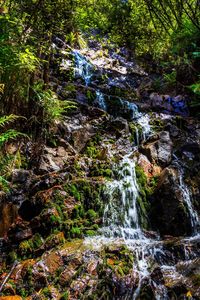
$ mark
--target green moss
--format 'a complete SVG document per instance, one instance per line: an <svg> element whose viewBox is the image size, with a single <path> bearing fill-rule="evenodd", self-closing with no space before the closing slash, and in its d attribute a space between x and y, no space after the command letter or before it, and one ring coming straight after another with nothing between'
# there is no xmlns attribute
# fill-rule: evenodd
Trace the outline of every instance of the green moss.
<svg viewBox="0 0 200 300"><path fill-rule="evenodd" d="M156 117L153 118L153 116L150 121L150 124L153 130L158 132L162 130L163 130L164 124L163 120Z"/></svg>
<svg viewBox="0 0 200 300"><path fill-rule="evenodd" d="M137 165L136 164L135 170L136 172L137 182L140 186L145 187L147 183L147 177L142 168Z"/></svg>
<svg viewBox="0 0 200 300"><path fill-rule="evenodd" d="M92 105L96 97L96 94L90 90L87 90L86 95L88 102L89 105Z"/></svg>
<svg viewBox="0 0 200 300"><path fill-rule="evenodd" d="M138 142L138 138L140 140L142 136L143 130L141 126L141 125L131 122L129 124L129 129L131 134L130 138L130 142L136 144L136 146Z"/></svg>
<svg viewBox="0 0 200 300"><path fill-rule="evenodd" d="M96 231L92 230L87 230L86 233L87 236L95 236L96 235Z"/></svg>
<svg viewBox="0 0 200 300"><path fill-rule="evenodd" d="M17 254L13 249L12 251L8 253L7 260L8 263L14 263L17 259Z"/></svg>
<svg viewBox="0 0 200 300"><path fill-rule="evenodd" d="M82 230L78 227L72 227L71 230L70 235L71 233L71 237L76 238L81 238L82 236Z"/></svg>
<svg viewBox="0 0 200 300"><path fill-rule="evenodd" d="M39 249L43 244L43 240L39 233L36 233L31 239L23 241L19 244L19 251L20 255L24 257L28 257L32 254L33 254L35 250Z"/></svg>
<svg viewBox="0 0 200 300"><path fill-rule="evenodd" d="M137 165L136 165L135 169L136 173L137 181L139 188L139 195L137 199L137 203L140 213L140 222L142 227L146 229L148 229L148 215L150 208L150 204L148 200L148 197L151 193L151 189L149 186L148 182L147 177L142 168Z"/></svg>
<svg viewBox="0 0 200 300"><path fill-rule="evenodd" d="M49 221L50 219L50 224L53 226L58 226L63 223L62 222L62 221L59 215L51 215Z"/></svg>
<svg viewBox="0 0 200 300"><path fill-rule="evenodd" d="M72 219L83 218L84 216L84 209L82 205L75 205L75 206L72 211Z"/></svg>
<svg viewBox="0 0 200 300"><path fill-rule="evenodd" d="M32 240L34 249L36 249L40 248L43 244L43 240L40 234L38 233L37 233L33 236Z"/></svg>
<svg viewBox="0 0 200 300"><path fill-rule="evenodd" d="M69 298L69 293L70 292L66 291L61 295L60 300L68 300Z"/></svg>
<svg viewBox="0 0 200 300"><path fill-rule="evenodd" d="M51 299L51 290L47 287L46 287L42 290L42 294L48 299Z"/></svg>
<svg viewBox="0 0 200 300"><path fill-rule="evenodd" d="M91 143L87 146L87 147L85 151L85 153L88 157L93 158L97 158L98 155L100 155L100 150L95 146Z"/></svg>
<svg viewBox="0 0 200 300"><path fill-rule="evenodd" d="M90 170L90 176L94 177L95 176L102 176L108 178L112 177L113 171L112 173L112 168L110 164L110 162L100 162L98 161L94 163L93 164Z"/></svg>
<svg viewBox="0 0 200 300"><path fill-rule="evenodd" d="M21 242L19 246L19 249L20 253L23 257L27 257L28 256L33 252L33 248L34 248L32 240L30 239L31 240L26 240Z"/></svg>
<svg viewBox="0 0 200 300"><path fill-rule="evenodd" d="M97 213L93 210L91 209L87 211L86 215L89 220L92 221L97 217Z"/></svg>
<svg viewBox="0 0 200 300"><path fill-rule="evenodd" d="M81 200L81 196L79 191L78 190L76 185L75 184L71 184L69 188L69 191L74 198L79 201Z"/></svg>
<svg viewBox="0 0 200 300"><path fill-rule="evenodd" d="M46 245L49 249L49 245L53 245L51 246L53 247L57 245L61 244L65 242L65 240L63 232L59 232L59 231L56 233L54 233L48 236L45 241L45 247Z"/></svg>
<svg viewBox="0 0 200 300"><path fill-rule="evenodd" d="M98 224L93 224L91 227L92 230L98 230L99 228Z"/></svg>
<svg viewBox="0 0 200 300"><path fill-rule="evenodd" d="M93 158L97 158L101 153L100 149L98 149L98 146L102 140L102 138L100 134L101 133L97 133L92 139L92 140L89 141L86 148L84 152L88 157Z"/></svg>
<svg viewBox="0 0 200 300"><path fill-rule="evenodd" d="M77 177L83 177L85 172L83 171L81 166L77 160L76 159L73 165L73 168L74 172L72 173L76 174Z"/></svg>

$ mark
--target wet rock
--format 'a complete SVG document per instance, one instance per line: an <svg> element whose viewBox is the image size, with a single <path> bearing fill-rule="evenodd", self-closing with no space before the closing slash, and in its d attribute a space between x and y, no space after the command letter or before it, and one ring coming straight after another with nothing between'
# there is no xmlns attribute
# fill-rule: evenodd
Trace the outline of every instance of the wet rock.
<svg viewBox="0 0 200 300"><path fill-rule="evenodd" d="M157 93L152 93L150 96L151 105L153 109L161 111L173 112L174 114L178 114L182 115L187 116L189 112L187 106L187 98L186 100L183 96L179 95L175 97L172 97L168 95L161 95Z"/></svg>
<svg viewBox="0 0 200 300"><path fill-rule="evenodd" d="M55 274L56 270L57 270L63 265L63 261L61 257L58 252L52 252L54 253L46 254L44 255L43 260L42 262L45 267L45 268L48 272L49 273L51 274Z"/></svg>
<svg viewBox="0 0 200 300"><path fill-rule="evenodd" d="M66 141L64 139L60 138L58 141L58 146L62 147L62 151L63 151L63 147L65 151L70 155L76 155L76 151L75 150L72 146L73 145L71 145ZM59 150L58 151L59 153Z"/></svg>
<svg viewBox="0 0 200 300"><path fill-rule="evenodd" d="M159 133L158 140L154 142L145 144L141 148L141 152L145 155L147 156L151 163L156 163L160 166L163 167L167 166L171 162L173 145L171 140L170 137L169 132L165 131L163 131Z"/></svg>
<svg viewBox="0 0 200 300"><path fill-rule="evenodd" d="M41 161L39 168L39 172L45 173L46 172L58 171L64 166L66 161L67 161L68 155L68 153L64 147L60 146L57 148L55 148L45 147L45 154L42 156Z"/></svg>
<svg viewBox="0 0 200 300"><path fill-rule="evenodd" d="M165 130L169 131L170 135L172 138L176 138L180 136L181 132L179 128L173 124L169 123L165 126Z"/></svg>
<svg viewBox="0 0 200 300"><path fill-rule="evenodd" d="M12 182L15 183L25 183L30 175L30 171L21 169L15 169L14 171L13 169L12 176Z"/></svg>
<svg viewBox="0 0 200 300"><path fill-rule="evenodd" d="M19 263L14 270L12 274L12 278L15 280L20 280L24 278L26 276L27 270L35 264L35 260L33 259L26 259L28 260L24 260L24 261Z"/></svg>
<svg viewBox="0 0 200 300"><path fill-rule="evenodd" d="M32 237L33 234L31 228L27 228L27 229L20 231L15 234L15 238L17 241L21 241L29 238Z"/></svg>
<svg viewBox="0 0 200 300"><path fill-rule="evenodd" d="M85 148L87 142L91 139L91 137L95 135L95 131L94 131L93 127L88 125L88 126L81 128L73 132L72 133L72 138L74 147L77 152L79 152Z"/></svg>
<svg viewBox="0 0 200 300"><path fill-rule="evenodd" d="M145 278L142 283L142 284L139 294L139 299L152 300L156 300L156 297L154 295L154 291L153 287L150 282L148 278Z"/></svg>
<svg viewBox="0 0 200 300"><path fill-rule="evenodd" d="M120 117L117 118L112 121L111 120L111 125L115 130L124 131L127 135L129 132L129 128L127 120L124 119Z"/></svg>
<svg viewBox="0 0 200 300"><path fill-rule="evenodd" d="M87 288L89 280L89 276L85 278L80 278L76 280L72 281L72 282L70 286L70 287L73 291L74 292L77 294L79 294L85 290Z"/></svg>
<svg viewBox="0 0 200 300"><path fill-rule="evenodd" d="M15 221L17 217L17 207L11 203L2 203L0 206L0 237L2 237L7 234L8 231L11 226Z"/></svg>
<svg viewBox="0 0 200 300"><path fill-rule="evenodd" d="M137 164L142 168L144 172L147 176L148 177L156 176L160 174L161 173L161 169L160 167L156 165L151 163L146 156L140 153L138 158L137 160Z"/></svg>
<svg viewBox="0 0 200 300"><path fill-rule="evenodd" d="M199 299L200 295L200 276L199 278L200 266L199 259L193 259L195 260L190 260L183 262L178 263L175 268L170 268L168 272L164 271L164 273L165 283L169 290L169 295L175 295L179 299L183 299L187 297L193 299Z"/></svg>
<svg viewBox="0 0 200 300"><path fill-rule="evenodd" d="M153 196L152 207L152 213L151 220L155 227L159 230L162 235L166 235L169 234L173 236L186 235L190 234L192 229L191 224L190 217L185 206L184 197L184 192L181 187L179 177L180 175L176 169L170 168L166 168L161 174L160 180Z"/></svg>
<svg viewBox="0 0 200 300"><path fill-rule="evenodd" d="M87 268L87 272L92 275L97 275L97 272L98 260L93 260L89 262Z"/></svg>
<svg viewBox="0 0 200 300"><path fill-rule="evenodd" d="M59 281L62 286L66 286L69 285L70 280L73 278L76 273L76 271L73 264L70 264L70 265L66 267L66 269L62 272L60 276Z"/></svg>

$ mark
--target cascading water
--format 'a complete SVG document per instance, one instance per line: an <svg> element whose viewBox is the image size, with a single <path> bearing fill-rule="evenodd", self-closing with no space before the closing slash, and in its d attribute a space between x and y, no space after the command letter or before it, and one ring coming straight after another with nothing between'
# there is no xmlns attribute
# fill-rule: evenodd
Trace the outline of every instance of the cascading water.
<svg viewBox="0 0 200 300"><path fill-rule="evenodd" d="M75 60L76 67L75 70L75 75L81 77L85 81L85 85L88 86L90 84L93 73L93 67L91 63L83 56L77 51L73 51L73 53Z"/></svg>
<svg viewBox="0 0 200 300"><path fill-rule="evenodd" d="M97 90L96 93L96 100L98 104L101 109L106 111L107 109L107 107L104 96L102 92L99 91L101 90Z"/></svg>
<svg viewBox="0 0 200 300"><path fill-rule="evenodd" d="M122 237L126 240L140 237L142 234L140 229L137 211L137 206L138 188L136 180L135 167L134 161L125 156L118 166L117 177L115 180L107 184L106 189L106 195L108 199L108 203L105 208L103 220L104 225L103 229L105 236L114 237Z"/></svg>
<svg viewBox="0 0 200 300"><path fill-rule="evenodd" d="M122 109L129 111L131 114L131 119L134 119L138 117L139 115L138 106L135 104L131 102L121 99L119 100L121 105Z"/></svg>
<svg viewBox="0 0 200 300"><path fill-rule="evenodd" d="M133 159L126 155L114 169L115 177L113 181L109 181L105 187L105 191L106 205L104 210L103 223L103 227L100 231L100 236L86 239L84 243L91 243L95 247L119 240L127 245L132 252L134 257L133 272L138 274L139 282L137 288L127 292L125 299L139 299L142 285L145 284L146 279L153 288L154 294L154 298L158 300L169 300L167 289L162 282L154 281L151 275L151 268L152 264L158 264L162 272L166 274L166 277L172 278L174 273L178 274L175 266L166 263L168 258L163 247L164 243L160 240L158 236L153 238L148 238L140 224L140 217L138 207L138 197L140 193L136 178L135 163ZM150 121L149 115L140 113L136 104L120 99L121 108L129 112L136 125L136 143L139 147L139 143L146 140L151 132ZM84 79L86 86L90 85L94 69L90 63L78 52L74 50L74 54L76 65L76 74ZM194 234L198 234L199 218L192 205L189 191L183 180L183 174L180 174L180 189L188 209ZM101 109L107 111L107 104L103 93L99 89L96 92L96 101ZM185 249L185 260L190 259L190 255ZM186 245L191 241L186 239L181 241ZM139 132L138 127L140 128L140 134Z"/></svg>
<svg viewBox="0 0 200 300"><path fill-rule="evenodd" d="M183 175L181 172L179 176L180 183L180 187L183 197L186 207L187 207L190 218L190 219L192 230L193 235L194 235L198 234L199 224L200 226L200 221L197 213L194 209L191 199L190 193L188 188L186 184L184 183L183 179Z"/></svg>

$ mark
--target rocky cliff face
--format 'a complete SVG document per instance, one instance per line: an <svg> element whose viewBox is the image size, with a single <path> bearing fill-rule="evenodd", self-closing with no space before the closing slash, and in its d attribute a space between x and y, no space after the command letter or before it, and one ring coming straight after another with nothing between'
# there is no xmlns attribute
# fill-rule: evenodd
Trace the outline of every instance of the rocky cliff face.
<svg viewBox="0 0 200 300"><path fill-rule="evenodd" d="M150 76L134 62L127 61L126 56L123 52L117 53L110 48L104 49L99 45L92 49L68 51L65 44L60 48L55 43L52 64L51 86L63 98L73 99L78 103L77 109L56 124L51 128L48 139L38 157L34 157L36 144L30 143L21 148L28 161L32 163L31 168L14 170L11 179L12 187L9 193L1 195L1 215L0 226L2 259L1 264L1 291L6 297L33 299L172 299L199 298L199 227L200 205L199 167L200 123L188 115L187 103L184 97L163 96L153 93ZM109 230L105 229L105 224L109 224ZM106 206L111 210L105 213ZM123 163L124 156L129 158ZM14 269L9 273L15 261ZM117 217L111 215L115 212Z"/></svg>

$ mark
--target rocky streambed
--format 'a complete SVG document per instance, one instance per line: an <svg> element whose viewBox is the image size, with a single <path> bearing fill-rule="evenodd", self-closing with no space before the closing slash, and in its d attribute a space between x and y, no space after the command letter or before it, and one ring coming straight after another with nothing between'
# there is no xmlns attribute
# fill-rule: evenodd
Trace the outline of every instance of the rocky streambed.
<svg viewBox="0 0 200 300"><path fill-rule="evenodd" d="M114 49L96 44L86 49L70 49L61 41L57 39L53 43L54 55L51 64L52 71L50 85L62 99L71 99L77 102L77 109L57 123L50 129L48 138L45 144L37 144L30 142L21 146L22 155L27 162L26 167L13 170L10 180L11 191L1 193L1 217L0 221L1 247L1 299L196 299L200 299L199 228L200 202L199 168L200 160L200 122L190 117L186 97L174 95L159 95L153 91L152 78L133 61L128 61L125 49L116 52ZM14 143L7 146L12 156L18 150Z"/></svg>

